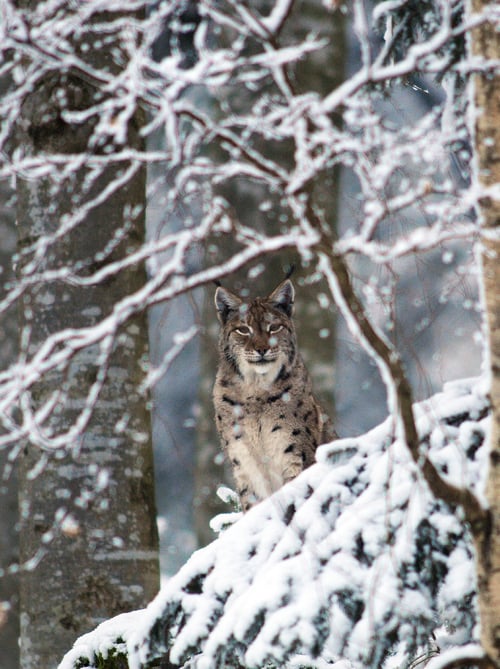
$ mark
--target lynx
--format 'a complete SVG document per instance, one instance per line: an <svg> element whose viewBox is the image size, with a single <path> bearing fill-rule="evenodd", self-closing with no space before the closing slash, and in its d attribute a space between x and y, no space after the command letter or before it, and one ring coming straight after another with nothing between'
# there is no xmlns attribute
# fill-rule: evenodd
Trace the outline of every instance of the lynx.
<svg viewBox="0 0 500 669"><path fill-rule="evenodd" d="M218 287L215 294L215 303L221 327L219 345L220 360L214 388L214 400L216 423L222 444L231 462L237 489L244 511L270 495L313 463L317 446L335 437L330 421L313 395L311 381L297 346L295 327L292 318L295 290L290 280L286 279L267 297L246 301L222 287Z"/></svg>

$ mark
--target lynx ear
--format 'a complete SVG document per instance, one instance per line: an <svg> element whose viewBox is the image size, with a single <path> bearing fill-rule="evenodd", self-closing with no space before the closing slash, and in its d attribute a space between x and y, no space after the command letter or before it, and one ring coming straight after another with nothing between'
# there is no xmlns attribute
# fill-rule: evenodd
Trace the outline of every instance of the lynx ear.
<svg viewBox="0 0 500 669"><path fill-rule="evenodd" d="M230 312L234 311L238 311L243 301L237 296L222 287L217 287L215 294L215 304L219 321L224 325L227 322Z"/></svg>
<svg viewBox="0 0 500 669"><path fill-rule="evenodd" d="M291 317L293 313L293 309L295 293L295 290L291 281L288 279L284 281L269 295L268 300L277 308L283 311L287 316Z"/></svg>

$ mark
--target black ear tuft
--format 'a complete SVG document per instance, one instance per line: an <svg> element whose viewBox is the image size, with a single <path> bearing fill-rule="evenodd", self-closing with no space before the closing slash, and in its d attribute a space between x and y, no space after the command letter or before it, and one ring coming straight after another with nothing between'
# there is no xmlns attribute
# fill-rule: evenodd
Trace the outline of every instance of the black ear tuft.
<svg viewBox="0 0 500 669"><path fill-rule="evenodd" d="M293 313L295 290L292 283L289 279L286 279L269 295L268 300L277 308L283 311L287 316L291 317Z"/></svg>
<svg viewBox="0 0 500 669"><path fill-rule="evenodd" d="M238 311L243 302L240 298L229 291L219 286L215 293L215 304L219 321L224 325L227 321L231 312Z"/></svg>

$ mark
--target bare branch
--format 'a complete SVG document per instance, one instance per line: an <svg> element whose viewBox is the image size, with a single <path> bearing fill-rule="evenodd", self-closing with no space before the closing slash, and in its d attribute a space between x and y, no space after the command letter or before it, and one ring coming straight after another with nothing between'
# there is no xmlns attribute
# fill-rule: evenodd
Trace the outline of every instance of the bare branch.
<svg viewBox="0 0 500 669"><path fill-rule="evenodd" d="M364 345L378 365L389 394L388 403L391 410L401 423L401 435L429 487L436 498L444 501L453 508L461 507L474 535L482 534L488 522L488 514L473 493L465 488L459 488L444 480L426 454L421 451L420 442L413 413L413 394L399 354L381 333L377 331L368 318L364 307L353 288L346 262L343 257L332 252L332 241L323 233L321 242L316 247L319 257L319 268L328 280L332 293L352 332Z"/></svg>

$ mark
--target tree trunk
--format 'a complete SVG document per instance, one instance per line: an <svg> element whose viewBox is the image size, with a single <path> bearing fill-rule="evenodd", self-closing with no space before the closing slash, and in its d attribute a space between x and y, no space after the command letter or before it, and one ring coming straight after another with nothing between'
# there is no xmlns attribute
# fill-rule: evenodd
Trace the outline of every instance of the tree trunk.
<svg viewBox="0 0 500 669"><path fill-rule="evenodd" d="M498 236L500 225L500 200L497 194L485 192L500 183L500 77L490 72L475 75L474 88L475 116L474 140L475 144L477 185L484 193L479 202L480 214L484 228L483 279L489 337L492 410L493 414L488 477L486 493L490 510L490 527L480 535L477 545L479 598L482 646L496 666L500 668L500 292L500 243ZM471 47L473 56L498 62L500 58L500 35L491 21L472 31ZM472 12L482 12L489 3L484 0L472 0Z"/></svg>
<svg viewBox="0 0 500 669"><path fill-rule="evenodd" d="M20 461L21 645L21 669L53 669L77 637L118 613L145 606L157 592L159 584L158 553L150 422L146 399L138 390L147 353L147 316L142 314L131 319L116 332L109 350L95 344L74 354L68 366L45 375L30 391L30 407L35 411L59 390L61 396L43 425L49 435L60 435L73 426L92 390L104 383L92 409L92 415L82 432L57 449L31 442L26 444ZM68 266L79 276L88 276L106 264L124 259L140 245L144 238L145 169L139 166L129 179L81 217L79 224L48 246L37 269L38 273ZM145 284L145 269L143 265L124 269L99 283L80 286L58 280L37 282L25 293L21 318L22 352L28 361L48 337L57 332L93 326L111 313L115 304ZM85 164L68 176L54 175L18 182L18 231L21 278L33 257L32 249L59 229L61 225L116 180L130 166L121 164L120 168L106 166L95 180ZM70 74L53 74L25 100L20 126L20 145L27 154L90 154L89 142L94 126L90 121L74 126L62 118L62 107L82 110L94 104L96 92L92 85ZM142 149L137 116L129 122L127 147ZM110 53L100 52L96 58L111 60ZM99 147L94 154L105 155Z"/></svg>
<svg viewBox="0 0 500 669"><path fill-rule="evenodd" d="M18 563L19 555L17 522L18 518L17 505L17 470L15 464L10 461L8 450L0 450L0 644L2 669L18 669L19 662L18 638L19 634L18 615L18 577L15 567ZM15 252L16 242L12 193L7 182L3 181L0 186L0 266L3 270L2 278L3 282L12 280L11 260ZM18 334L17 310L12 308L1 314L0 323L0 370L4 370L15 360ZM0 290L0 301L4 296L3 286Z"/></svg>

